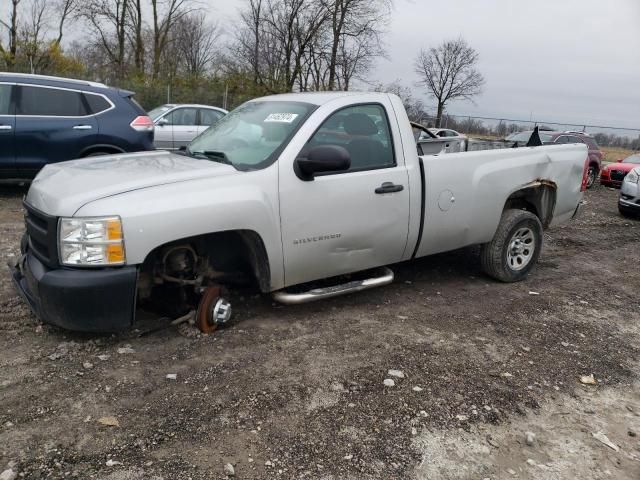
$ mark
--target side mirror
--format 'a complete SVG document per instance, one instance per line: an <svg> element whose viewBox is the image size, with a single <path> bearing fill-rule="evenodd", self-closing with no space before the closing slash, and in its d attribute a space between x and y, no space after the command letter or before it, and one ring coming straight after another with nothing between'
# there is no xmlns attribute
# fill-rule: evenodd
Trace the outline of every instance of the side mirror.
<svg viewBox="0 0 640 480"><path fill-rule="evenodd" d="M344 171L348 170L351 165L351 160L349 152L343 147L336 145L321 145L310 148L304 156L298 157L294 163L294 170L296 174L301 180L310 181L314 179L316 173Z"/></svg>
<svg viewBox="0 0 640 480"><path fill-rule="evenodd" d="M620 159L617 159L618 164L619 163L623 162L624 159L622 158L618 158Z"/></svg>
<svg viewBox="0 0 640 480"><path fill-rule="evenodd" d="M187 148L187 146L185 145L181 145L178 150L178 151L185 152L186 152Z"/></svg>
<svg viewBox="0 0 640 480"><path fill-rule="evenodd" d="M164 117L157 120L156 125L159 126L165 126L169 124L169 121Z"/></svg>

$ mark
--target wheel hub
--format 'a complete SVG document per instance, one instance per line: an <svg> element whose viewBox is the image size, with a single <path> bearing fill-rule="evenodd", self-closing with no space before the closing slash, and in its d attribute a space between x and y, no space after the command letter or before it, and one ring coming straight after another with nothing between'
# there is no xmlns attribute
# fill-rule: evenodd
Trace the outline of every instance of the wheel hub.
<svg viewBox="0 0 640 480"><path fill-rule="evenodd" d="M510 268L517 271L525 268L530 263L535 251L535 237L532 229L525 227L517 230L514 234L509 244L509 249L507 253L507 261Z"/></svg>
<svg viewBox="0 0 640 480"><path fill-rule="evenodd" d="M230 303L224 298L219 298L212 308L212 312L210 318L214 324L219 326L223 325L227 323L231 317L232 313L232 308Z"/></svg>

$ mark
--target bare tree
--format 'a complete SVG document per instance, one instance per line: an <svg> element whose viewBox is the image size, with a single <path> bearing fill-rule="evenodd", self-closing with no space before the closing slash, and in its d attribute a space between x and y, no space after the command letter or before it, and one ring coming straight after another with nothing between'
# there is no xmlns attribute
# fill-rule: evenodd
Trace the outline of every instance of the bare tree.
<svg viewBox="0 0 640 480"><path fill-rule="evenodd" d="M403 84L398 80L388 84L378 84L374 85L373 91L391 93L397 95L401 100L404 106L410 120L421 124L428 116L423 101L415 97L411 89Z"/></svg>
<svg viewBox="0 0 640 480"><path fill-rule="evenodd" d="M57 45L61 44L63 37L65 24L69 21L74 19L79 10L80 0L58 0L56 5L56 9L58 13L59 17L58 22L58 35L55 41Z"/></svg>
<svg viewBox="0 0 640 480"><path fill-rule="evenodd" d="M97 37L98 44L102 47L103 51L115 68L115 76L118 81L124 78L127 66L126 53L129 1L131 0L85 0L81 10L81 15L88 23Z"/></svg>
<svg viewBox="0 0 640 480"><path fill-rule="evenodd" d="M23 25L20 30L20 46L21 56L28 64L31 73L40 72L47 60L47 52L42 50L45 45L45 37L48 27L48 22L49 6L46 0L32 0L29 6L30 8L28 13L27 22L23 22Z"/></svg>
<svg viewBox="0 0 640 480"><path fill-rule="evenodd" d="M384 56L384 52L382 48L379 32L374 29L364 28L360 34L354 37L346 37L341 40L336 63L336 75L337 85L340 90L349 90L351 82L353 78L362 78L371 68L376 59Z"/></svg>
<svg viewBox="0 0 640 480"><path fill-rule="evenodd" d="M241 28L237 31L236 38L231 50L230 66L236 71L250 71L256 85L264 91L273 93L292 90L296 85L302 89L301 80L304 76L302 72L308 62L308 53L323 27L326 16L322 5L312 0L247 0L247 7L241 14Z"/></svg>
<svg viewBox="0 0 640 480"><path fill-rule="evenodd" d="M157 79L159 76L161 67L160 62L163 51L171 38L170 32L181 18L193 11L190 5L190 0L151 0L152 14L153 21L152 25L153 29L153 41L152 78Z"/></svg>
<svg viewBox="0 0 640 480"><path fill-rule="evenodd" d="M15 67L16 61L16 57L18 46L18 6L21 0L11 0L11 4L10 23L8 24L1 20L0 19L0 24L8 30L9 36L9 41L7 49L0 44L0 53L4 58L7 69L11 70Z"/></svg>
<svg viewBox="0 0 640 480"><path fill-rule="evenodd" d="M360 63L360 59L373 56L369 50L373 45L379 53L382 49L379 41L382 28L390 14L391 0L321 0L321 3L326 11L329 25L328 80L327 89L334 90L338 81L338 72L341 53L344 59L344 49L352 46L353 50L348 54L350 66ZM366 42L357 41L367 36Z"/></svg>
<svg viewBox="0 0 640 480"><path fill-rule="evenodd" d="M210 68L216 59L220 50L218 45L222 33L217 24L208 23L204 14L191 14L182 17L176 25L176 36L177 48L186 73L191 77L200 77Z"/></svg>
<svg viewBox="0 0 640 480"><path fill-rule="evenodd" d="M142 4L142 0L131 0L128 5L129 29L130 29L129 40L133 48L134 64L135 69L138 74L144 73L145 67L145 55L144 30L144 20Z"/></svg>
<svg viewBox="0 0 640 480"><path fill-rule="evenodd" d="M436 127L439 127L446 104L451 100L460 99L470 100L480 93L485 80L476 67L479 57L478 53L461 38L446 41L437 47L428 49L422 49L414 63L415 71L420 78L419 83L427 88L429 95L437 100L437 110Z"/></svg>

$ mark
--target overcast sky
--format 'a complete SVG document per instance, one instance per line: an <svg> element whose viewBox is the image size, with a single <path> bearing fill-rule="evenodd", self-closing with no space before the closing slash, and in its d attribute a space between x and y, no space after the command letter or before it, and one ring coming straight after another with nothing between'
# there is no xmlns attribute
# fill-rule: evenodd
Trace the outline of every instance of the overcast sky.
<svg viewBox="0 0 640 480"><path fill-rule="evenodd" d="M486 79L486 87L474 104L469 102L455 102L448 107L449 113L522 119L534 119L550 121L640 128L640 0L395 0L395 6L385 39L389 58L380 61L371 75L374 81L390 82L397 80L412 88L417 78L413 70L413 61L420 48L434 46L446 39L462 36L481 54L479 68ZM244 0L205 0L211 5L210 17L219 17L228 28Z"/></svg>

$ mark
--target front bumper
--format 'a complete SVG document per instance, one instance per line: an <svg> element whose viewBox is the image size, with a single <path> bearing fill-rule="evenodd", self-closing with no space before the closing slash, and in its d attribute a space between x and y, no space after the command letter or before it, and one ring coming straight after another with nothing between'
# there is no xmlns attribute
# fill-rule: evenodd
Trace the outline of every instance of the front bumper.
<svg viewBox="0 0 640 480"><path fill-rule="evenodd" d="M137 271L136 267L106 268L97 270L64 268L50 269L28 251L14 265L10 265L11 273L14 285L33 311L43 322L74 331L89 332L115 332L129 329L132 325L135 313L135 306Z"/></svg>
<svg viewBox="0 0 640 480"><path fill-rule="evenodd" d="M621 189L618 204L623 209L631 211L640 211L640 183L623 182Z"/></svg>
<svg viewBox="0 0 640 480"><path fill-rule="evenodd" d="M618 204L620 208L627 210L632 211L640 212L640 204L637 203L633 200L626 200L622 198L619 198Z"/></svg>

